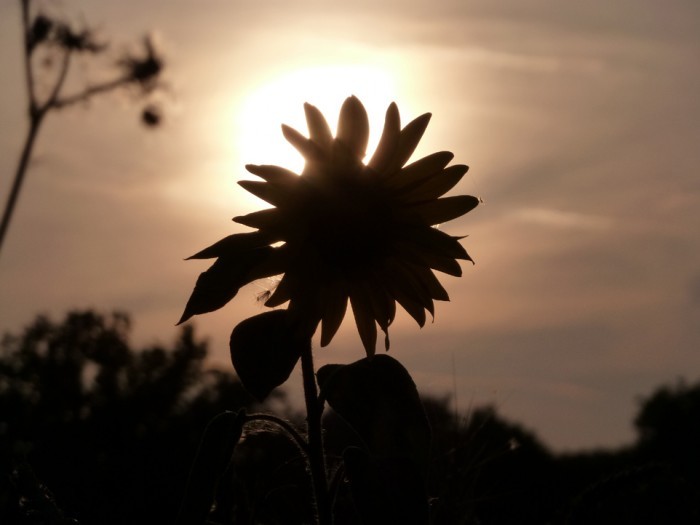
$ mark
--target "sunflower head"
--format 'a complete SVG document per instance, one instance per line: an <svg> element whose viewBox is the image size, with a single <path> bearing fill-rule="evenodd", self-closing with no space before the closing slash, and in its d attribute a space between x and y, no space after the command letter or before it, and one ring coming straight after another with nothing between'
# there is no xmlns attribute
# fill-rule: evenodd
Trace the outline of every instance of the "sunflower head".
<svg viewBox="0 0 700 525"><path fill-rule="evenodd" d="M193 315L216 310L233 298L241 286L259 278L283 275L265 305L273 308L288 303L288 312L298 330L310 337L321 324L321 346L329 344L339 327L350 303L361 339L368 356L375 353L378 325L385 335L385 347L389 347L388 329L395 316L397 302L423 327L427 312L434 316L434 300L449 300L448 295L435 276L433 270L460 277L459 259L472 261L458 239L437 229L437 225L465 214L477 206L480 200L472 196L441 197L458 183L469 167L462 165L448 166L454 155L449 152L438 152L406 165L426 129L431 114L424 114L402 128L397 107L392 103L387 110L385 124L376 152L365 165L364 161L369 135L368 115L358 99L350 96L342 105L335 138L320 110L307 103L304 107L310 137L283 125L283 136L302 154L306 162L301 175L273 165L247 165L247 170L263 180L238 182L243 188L274 206L233 219L255 231L230 235L190 258L217 258L213 265L199 277L180 321L184 322Z"/></svg>

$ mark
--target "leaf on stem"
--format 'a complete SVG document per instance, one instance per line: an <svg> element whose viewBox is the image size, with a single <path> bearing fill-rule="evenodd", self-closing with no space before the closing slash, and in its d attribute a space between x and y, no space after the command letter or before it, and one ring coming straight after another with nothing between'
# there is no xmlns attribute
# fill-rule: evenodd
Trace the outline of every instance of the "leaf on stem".
<svg viewBox="0 0 700 525"><path fill-rule="evenodd" d="M431 430L415 385L407 370L395 359L382 353L347 365L327 365L320 368L317 374L322 396L337 413L346 420L364 442L369 452L375 456L408 458L423 472L427 469L431 436Z"/></svg>
<svg viewBox="0 0 700 525"><path fill-rule="evenodd" d="M218 258L209 269L201 273L196 282L195 287L177 324L183 323L194 315L214 311L225 305L237 294L240 287L252 281L251 271L273 251L269 246L240 252L225 253ZM208 256L206 251L217 248L218 243L191 258L195 258Z"/></svg>
<svg viewBox="0 0 700 525"><path fill-rule="evenodd" d="M259 401L263 401L273 389L283 384L288 378L300 357L303 350L311 344L310 337L301 335L287 310L273 310L244 320L235 327L230 337L230 349L232 363L244 387Z"/></svg>

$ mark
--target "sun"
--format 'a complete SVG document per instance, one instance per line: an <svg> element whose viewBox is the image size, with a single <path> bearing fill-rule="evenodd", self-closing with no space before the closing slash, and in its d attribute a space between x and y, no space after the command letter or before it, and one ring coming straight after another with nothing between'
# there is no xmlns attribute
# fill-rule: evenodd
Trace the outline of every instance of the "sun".
<svg viewBox="0 0 700 525"><path fill-rule="evenodd" d="M298 153L282 136L280 125L286 124L303 132L306 128L302 103L308 102L319 108L323 114L329 116L329 124L334 131L337 123L332 116L337 116L340 106L348 96L355 95L360 99L367 109L370 121L370 130L375 133L370 136L368 155L373 152L379 139L379 132L383 127L386 108L397 96L395 77L386 69L371 65L349 64L308 67L285 72L265 82L244 98L237 112L236 131L239 159L245 164L276 164L300 173L303 168L304 161Z"/></svg>

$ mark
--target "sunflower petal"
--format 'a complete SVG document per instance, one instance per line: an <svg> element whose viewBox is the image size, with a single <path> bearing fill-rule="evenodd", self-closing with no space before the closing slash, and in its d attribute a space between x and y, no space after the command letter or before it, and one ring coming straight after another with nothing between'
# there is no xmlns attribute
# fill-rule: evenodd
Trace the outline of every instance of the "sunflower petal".
<svg viewBox="0 0 700 525"><path fill-rule="evenodd" d="M420 326L424 326L426 320L425 311L426 305L424 299L419 296L415 291L411 283L407 283L405 278L396 269L391 262L387 262L382 275L382 280L388 290L389 293Z"/></svg>
<svg viewBox="0 0 700 525"><path fill-rule="evenodd" d="M405 167L387 180L386 186L398 189L408 190L438 175L454 157L453 152L443 151L434 153L416 161Z"/></svg>
<svg viewBox="0 0 700 525"><path fill-rule="evenodd" d="M405 241L412 242L429 252L437 256L456 259L467 260L471 259L464 248L459 241L460 238L451 236L436 228L427 227L421 228L413 228L405 230L402 234Z"/></svg>
<svg viewBox="0 0 700 525"><path fill-rule="evenodd" d="M325 118L319 110L314 106L308 103L304 103L304 108L307 124L309 130L310 140L323 149L329 149L332 143L333 137L330 128Z"/></svg>
<svg viewBox="0 0 700 525"><path fill-rule="evenodd" d="M346 287L338 281L334 281L323 290L323 312L321 338L320 346L324 347L329 344L337 332L343 321L347 308L348 296Z"/></svg>
<svg viewBox="0 0 700 525"><path fill-rule="evenodd" d="M452 276L458 277L462 277L462 270L460 265L455 259L444 257L434 256L431 254L425 256L424 261L426 266L430 268Z"/></svg>
<svg viewBox="0 0 700 525"><path fill-rule="evenodd" d="M280 232L284 226L281 212L275 208L269 208L254 212L241 216L234 217L233 221L240 224L261 230L265 230L267 234L272 234L272 232Z"/></svg>
<svg viewBox="0 0 700 525"><path fill-rule="evenodd" d="M376 350L377 331L371 303L369 299L361 288L355 288L350 293L350 302L352 307L353 313L361 340L368 356L374 355Z"/></svg>
<svg viewBox="0 0 700 525"><path fill-rule="evenodd" d="M425 224L434 225L449 221L461 216L474 209L481 202L476 197L465 195L448 197L414 205L409 208L409 213L416 213L422 220Z"/></svg>
<svg viewBox="0 0 700 525"><path fill-rule="evenodd" d="M400 118L398 109L395 103L392 102L388 108L386 114L384 127L376 151L367 165L378 173L384 173L389 166L398 146L400 134Z"/></svg>
<svg viewBox="0 0 700 525"><path fill-rule="evenodd" d="M266 182L244 180L242 181L238 181L238 184L247 191L261 199L275 206L283 205L285 202L289 200L289 193L282 188Z"/></svg>
<svg viewBox="0 0 700 525"><path fill-rule="evenodd" d="M425 310L424 306L418 301L409 296L401 290L398 290L394 295L396 300L401 306L417 323L421 328L425 325L426 319Z"/></svg>
<svg viewBox="0 0 700 525"><path fill-rule="evenodd" d="M389 339L388 330L394 319L395 315L395 301L388 293L385 287L381 284L377 278L369 278L364 288L372 306L373 311L373 315L377 323L385 335L385 350L389 350L390 343Z"/></svg>
<svg viewBox="0 0 700 525"><path fill-rule="evenodd" d="M285 273L280 281L277 285L272 294L265 303L265 307L274 308L279 306L290 300L292 296L292 285L289 283L293 280L289 277L289 273Z"/></svg>
<svg viewBox="0 0 700 525"><path fill-rule="evenodd" d="M427 284L421 278L421 277L414 269L419 267L412 265L408 265L397 259L389 262L391 271L397 280L401 282L400 287L411 297L419 302L427 310L434 316L433 296Z"/></svg>
<svg viewBox="0 0 700 525"><path fill-rule="evenodd" d="M234 256L247 251L269 245L277 241L275 237L259 231L254 232L233 234L226 237L186 259L186 260L197 259L207 259L225 256Z"/></svg>
<svg viewBox="0 0 700 525"><path fill-rule="evenodd" d="M430 269L423 266L407 263L406 266L410 268L410 271L430 295L432 299L443 301L450 301L449 296L447 292Z"/></svg>
<svg viewBox="0 0 700 525"><path fill-rule="evenodd" d="M336 139L345 145L356 158L361 159L365 156L369 137L369 120L365 109L357 97L351 96L346 99L341 107L338 124Z"/></svg>
<svg viewBox="0 0 700 525"><path fill-rule="evenodd" d="M321 150L316 144L296 130L286 125L282 125L282 131L285 138L290 144L296 148L307 161L311 161L318 160L321 156Z"/></svg>
<svg viewBox="0 0 700 525"><path fill-rule="evenodd" d="M245 166L248 171L253 174L260 177L269 183L279 185L290 185L299 181L299 176L290 170L274 165L257 165L249 164Z"/></svg>
<svg viewBox="0 0 700 525"><path fill-rule="evenodd" d="M450 257L443 257L432 253L428 250L421 248L410 242L402 241L398 241L393 244L393 251L400 257L412 263L430 268L454 276L460 277L462 273L461 267L455 259Z"/></svg>
<svg viewBox="0 0 700 525"><path fill-rule="evenodd" d="M412 121L401 131L397 148L392 164L392 171L400 169L409 159L415 150L426 129L431 117L429 112L418 117Z"/></svg>
<svg viewBox="0 0 700 525"><path fill-rule="evenodd" d="M464 165L456 165L445 169L419 182L413 187L398 196L403 202L411 202L424 201L436 199L442 196L457 185L469 168Z"/></svg>

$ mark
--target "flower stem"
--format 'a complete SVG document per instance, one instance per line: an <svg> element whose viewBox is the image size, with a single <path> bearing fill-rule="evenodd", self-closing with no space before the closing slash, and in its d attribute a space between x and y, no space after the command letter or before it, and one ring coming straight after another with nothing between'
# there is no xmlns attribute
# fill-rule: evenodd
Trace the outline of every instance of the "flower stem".
<svg viewBox="0 0 700 525"><path fill-rule="evenodd" d="M301 360L304 390L307 415L307 424L309 455L309 466L311 471L313 495L315 500L317 525L332 525L332 514L329 500L321 422L322 406L319 400L312 355L310 343L301 353Z"/></svg>

